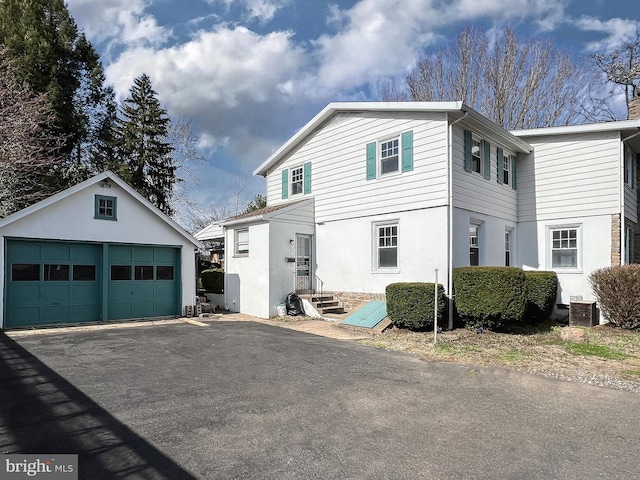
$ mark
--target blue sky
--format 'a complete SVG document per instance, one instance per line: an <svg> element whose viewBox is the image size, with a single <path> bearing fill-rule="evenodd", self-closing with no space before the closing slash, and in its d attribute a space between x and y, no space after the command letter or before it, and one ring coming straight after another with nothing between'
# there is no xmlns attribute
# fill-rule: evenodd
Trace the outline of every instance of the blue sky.
<svg viewBox="0 0 640 480"><path fill-rule="evenodd" d="M208 163L199 174L203 184L190 189L190 193L201 207L223 205L235 196L239 175L246 177L275 150L330 101L380 100L380 88L387 80L404 77L423 53L434 46L445 44L468 24L480 24L490 33L511 25L522 37L533 35L552 40L555 45L578 57L608 48L635 37L640 18L636 0L342 0L327 2L320 0L66 0L73 18L100 52L108 80L120 95L126 95L135 77L148 73L161 101L172 117L188 118L201 135L201 145L210 154ZM265 180L253 177L241 193L246 201L265 191Z"/></svg>

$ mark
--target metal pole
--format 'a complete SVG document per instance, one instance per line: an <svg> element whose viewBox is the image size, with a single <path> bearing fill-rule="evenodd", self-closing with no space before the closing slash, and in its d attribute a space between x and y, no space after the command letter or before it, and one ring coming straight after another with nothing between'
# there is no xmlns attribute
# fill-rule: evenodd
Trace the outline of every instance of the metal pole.
<svg viewBox="0 0 640 480"><path fill-rule="evenodd" d="M435 271L434 294L434 347L437 342L437 337L438 315L438 270L436 267Z"/></svg>

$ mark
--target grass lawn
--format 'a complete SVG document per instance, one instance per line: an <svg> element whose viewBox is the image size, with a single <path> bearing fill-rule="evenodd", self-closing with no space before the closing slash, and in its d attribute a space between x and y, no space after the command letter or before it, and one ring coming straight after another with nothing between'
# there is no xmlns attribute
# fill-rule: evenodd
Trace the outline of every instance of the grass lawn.
<svg viewBox="0 0 640 480"><path fill-rule="evenodd" d="M392 328L368 340L358 342L382 348L410 352L425 359L483 365L492 365L572 380L614 386L640 391L640 332L624 330L605 325L584 329L585 337L583 343L564 340L561 335L563 327L551 324L546 324L533 331L523 331L504 333L485 331L480 334L462 328L438 334L436 346L433 342L433 332L416 332Z"/></svg>

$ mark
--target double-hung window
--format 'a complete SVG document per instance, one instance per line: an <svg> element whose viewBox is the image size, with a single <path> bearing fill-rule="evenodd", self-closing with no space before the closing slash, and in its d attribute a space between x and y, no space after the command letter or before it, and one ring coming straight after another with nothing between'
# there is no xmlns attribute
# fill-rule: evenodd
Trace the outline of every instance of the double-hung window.
<svg viewBox="0 0 640 480"><path fill-rule="evenodd" d="M398 174L412 171L414 167L413 148L413 131L409 130L393 137L389 137L366 144L366 180L374 180L383 177L387 175Z"/></svg>
<svg viewBox="0 0 640 480"><path fill-rule="evenodd" d="M483 157L483 141L474 136L472 137L471 158L471 169L473 172L482 173Z"/></svg>
<svg viewBox="0 0 640 480"><path fill-rule="evenodd" d="M249 256L249 228L245 228L241 229L234 230L234 252L236 256Z"/></svg>
<svg viewBox="0 0 640 480"><path fill-rule="evenodd" d="M303 194L303 189L304 171L302 166L294 168L291 169L291 195Z"/></svg>
<svg viewBox="0 0 640 480"><path fill-rule="evenodd" d="M397 172L399 171L399 138L395 138L380 143L380 166L379 168L381 175Z"/></svg>
<svg viewBox="0 0 640 480"><path fill-rule="evenodd" d="M479 255L480 251L479 236L479 224L472 222L469 226L469 244L470 266L479 266Z"/></svg>
<svg viewBox="0 0 640 480"><path fill-rule="evenodd" d="M624 152L624 181L630 188L635 188L636 184L636 155L629 147L625 145Z"/></svg>
<svg viewBox="0 0 640 480"><path fill-rule="evenodd" d="M551 264L552 268L565 268L574 269L578 268L579 227L568 227L566 228L551 228L550 234L551 236Z"/></svg>
<svg viewBox="0 0 640 480"><path fill-rule="evenodd" d="M505 229L505 266L510 266L511 262L511 230L507 229L506 231Z"/></svg>
<svg viewBox="0 0 640 480"><path fill-rule="evenodd" d="M510 173L511 165L510 156L507 152L503 152L502 157L503 161L502 166L502 182L505 186L510 184Z"/></svg>
<svg viewBox="0 0 640 480"><path fill-rule="evenodd" d="M397 269L399 264L398 247L398 222L392 222L394 223L374 224L374 254L375 258L374 265L374 270Z"/></svg>

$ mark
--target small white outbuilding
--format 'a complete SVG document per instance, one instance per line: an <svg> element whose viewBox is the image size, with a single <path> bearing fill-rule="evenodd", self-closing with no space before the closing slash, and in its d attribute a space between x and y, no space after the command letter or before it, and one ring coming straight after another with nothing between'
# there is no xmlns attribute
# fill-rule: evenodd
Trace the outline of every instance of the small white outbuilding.
<svg viewBox="0 0 640 480"><path fill-rule="evenodd" d="M117 320L179 316L186 305L194 305L196 295L195 253L201 245L194 237L154 206L114 173L107 171L0 220L0 291L3 299L0 314L0 328L6 329L55 324L71 324Z"/></svg>

